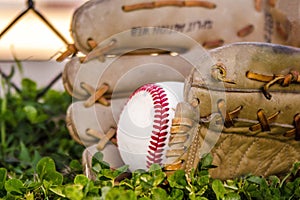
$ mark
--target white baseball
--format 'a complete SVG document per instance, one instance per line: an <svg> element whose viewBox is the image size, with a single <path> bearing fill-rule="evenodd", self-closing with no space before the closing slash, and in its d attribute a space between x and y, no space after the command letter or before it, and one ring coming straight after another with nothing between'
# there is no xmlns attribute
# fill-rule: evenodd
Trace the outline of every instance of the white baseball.
<svg viewBox="0 0 300 200"><path fill-rule="evenodd" d="M159 83L147 84L139 88L133 93L124 107L119 119L117 133L117 141L121 157L125 164L129 165L129 170L132 171L139 169L147 170L151 165L155 163L160 165L164 164L166 159L165 154L168 147L167 143L169 139L171 125L177 104L183 100L183 93L184 83L180 82L163 82Z"/></svg>

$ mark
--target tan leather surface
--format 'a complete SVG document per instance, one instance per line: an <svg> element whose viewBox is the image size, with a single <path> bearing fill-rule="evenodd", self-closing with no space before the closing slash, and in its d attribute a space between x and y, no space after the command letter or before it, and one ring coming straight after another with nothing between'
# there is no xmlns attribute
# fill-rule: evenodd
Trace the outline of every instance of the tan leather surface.
<svg viewBox="0 0 300 200"><path fill-rule="evenodd" d="M273 42L277 43L282 41L283 40L282 44L300 47L300 37L299 39L300 31L300 11L299 9L300 5L300 1L296 0L288 0L290 1L282 0L277 0L276 6L274 8L270 8L270 13L271 13L273 17L273 21L275 22L274 29L274 35L277 36L275 41Z"/></svg>
<svg viewBox="0 0 300 200"><path fill-rule="evenodd" d="M289 171L295 161L300 161L300 143L297 134L297 121L300 111L300 83L298 79L286 86L276 83L270 87L271 99L267 99L262 92L262 88L265 83L255 80L248 80L245 74L249 70L269 76L273 79L273 74L286 74L291 70L300 71L300 50L298 49L268 44L249 43L247 44L235 44L219 48L210 52L215 61L224 64L226 71L226 80L232 80L235 84L230 83L219 84L223 81L215 80L215 76L211 77L211 70L207 68L200 73L194 69L186 83L185 93L190 107L186 106L183 113L181 108L175 112L178 118L172 126L181 131L183 126L187 130L178 134L187 134L194 139L181 144L188 148L186 153L176 159L172 158L174 162L179 160L184 164L180 167L188 172L198 164L196 158L200 158L206 153L212 153L213 163L218 167L209 171L213 178L229 179L249 174L253 174L261 176L283 175ZM189 128L184 124L185 118L195 121L194 125ZM197 119L184 113L197 112L201 116ZM230 123L226 122L232 116ZM262 130L267 128L271 130ZM286 133L295 133L290 135Z"/></svg>
<svg viewBox="0 0 300 200"><path fill-rule="evenodd" d="M269 0L258 1L248 0L212 0L207 2L216 6L210 8L199 6L171 6L172 2L184 3L190 1L154 1L148 0L144 1L132 0L91 0L78 8L74 14L71 26L71 32L75 42L76 47L85 54L92 50L87 41L92 38L98 44L106 44L112 36L116 36L118 46L108 51L112 54L122 51L126 51L126 49L152 47L176 49L185 48L186 44L182 41L180 37L174 37L174 31L193 39L202 45L209 48L213 48L234 42L250 41L263 42L270 42L280 44L299 46L299 8L299 2L296 0L287 1L281 0L276 1L275 5L271 5ZM170 6L158 6L154 8L149 8L135 10L127 12L123 10L124 6L132 6L145 3L155 5L166 4L169 2ZM126 32L123 36L117 35ZM150 29L146 27L154 27L154 29ZM175 38L176 43L172 42ZM280 26L282 30L278 30Z"/></svg>
<svg viewBox="0 0 300 200"><path fill-rule="evenodd" d="M210 170L211 177L225 179L230 179L251 174L266 177L272 175L283 175L289 172L289 171L295 162L300 160L299 150L300 152L300 142L293 139L288 141L282 141L275 139L277 138L255 136L247 136L243 134L222 133L219 138L218 141L211 151L213 158L213 164L219 167ZM202 140L205 136L207 129L201 128ZM205 142L208 139L204 139Z"/></svg>
<svg viewBox="0 0 300 200"><path fill-rule="evenodd" d="M72 129L70 133L72 137L76 137L75 140L81 143L86 146L90 146L99 142L99 139L89 135L86 133L87 129L92 129L104 134L108 132L110 128L116 128L120 113L127 100L126 98L122 99L118 99L111 102L111 106L104 106L98 103L93 105L93 106L88 108L84 106L84 101L78 101L71 104L68 109L67 114L67 125L70 125Z"/></svg>
<svg viewBox="0 0 300 200"><path fill-rule="evenodd" d="M288 86L284 87L279 84L275 84L271 86L269 91L272 96L272 99L267 99L262 92L262 88L266 83L260 81L252 80L246 77L246 72L250 71L270 76L277 75L287 75L291 70L300 71L300 53L299 49L280 46L275 47L273 44L263 44L253 43L251 44L234 44L216 49L210 52L215 61L219 63L223 63L226 68L226 78L234 81L236 84L227 83L223 83L212 78L210 69L206 70L206 74L202 73L200 74L196 71L192 74L186 85L186 93L187 101L190 102L194 99L199 99L200 113L201 117L207 117L213 113L218 113L218 108L215 104L222 98L226 103L226 110L231 111L235 109L239 106L243 106L238 116L237 127L248 126L257 120L257 111L262 108L268 117L277 112L280 112L275 122L279 127L270 131L280 132L291 127L293 122L294 115L300 112L300 85L299 83L292 83ZM250 132L246 128L245 132ZM227 131L235 131L231 129Z"/></svg>
<svg viewBox="0 0 300 200"><path fill-rule="evenodd" d="M96 59L90 61L86 63L81 63L78 58L71 59L65 66L63 74L63 81L66 89L74 98L84 99L88 98L89 94L81 87L81 83L84 82L92 86L96 89L100 87L102 83L107 83L109 85L109 89L108 93L115 95L115 97L119 96L128 97L137 88L147 83L167 81L179 81L184 82L185 77L187 77L192 68L191 64L180 56L161 55L155 56L144 55L134 56L125 56L127 55L114 59L106 59L104 63Z"/></svg>

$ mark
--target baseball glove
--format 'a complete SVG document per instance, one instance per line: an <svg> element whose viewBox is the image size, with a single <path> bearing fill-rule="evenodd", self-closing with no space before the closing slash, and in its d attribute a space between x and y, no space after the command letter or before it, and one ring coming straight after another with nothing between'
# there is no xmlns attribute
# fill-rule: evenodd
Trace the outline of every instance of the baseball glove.
<svg viewBox="0 0 300 200"><path fill-rule="evenodd" d="M198 1L190 0L147 0L142 2L138 0L131 0L127 1L119 0L90 0L78 8L74 13L71 25L71 33L74 40L74 44L70 44L67 51L56 60L60 61L78 51L88 56L81 61L87 61L96 56L101 57L115 55L119 53L124 53L124 49L134 49L145 41L151 40L152 35L160 36L165 38L158 42L155 40L152 41L152 46L142 50L135 51L135 53L144 53L148 54L152 52L154 47L161 49L166 47L178 53L184 50L186 46L179 38L175 38L176 43L167 41L174 41L173 32L179 32L193 39L206 48L210 49L234 42L252 41L257 42L267 42L288 45L300 46L299 31L299 7L300 2L297 0L290 0L288 3L283 0L238 0L234 1L228 0ZM109 39L111 36L128 31L128 38L119 38ZM157 50L153 50L156 54Z"/></svg>
<svg viewBox="0 0 300 200"><path fill-rule="evenodd" d="M300 160L298 152L300 150L299 135L300 112L299 108L300 82L299 72L300 68L300 53L299 49L283 46L261 43L238 43L211 50L209 53L211 61L199 63L193 71L186 80L185 87L185 102L179 103L176 110L172 125L166 164L164 169L169 172L179 169L185 169L188 174L191 169L196 167L202 156L207 153L212 153L214 159L213 164L218 167L210 170L213 178L227 179L245 175L250 173L264 176L285 174L289 170L294 162ZM72 80L69 88L78 88L72 91L83 91L87 93L81 96L82 100L71 105L67 114L68 127L73 138L88 147L83 156L83 163L87 169L87 175L91 177L91 156L96 152L101 150L104 154L104 161L109 163L114 168L120 167L123 163L116 146L115 133L119 115L131 91L117 92L115 96L105 92L100 98L107 96L110 107L102 105L94 100L92 106L85 104L90 97L84 84L76 85ZM80 64L86 71L93 69L92 61L85 64ZM117 83L112 83L115 89L119 88ZM92 94L98 90L93 89L89 93ZM80 70L74 73L79 77ZM175 76L171 75L170 80L174 80ZM159 59L159 57L150 57L154 59ZM169 58L163 60L168 63ZM79 83L84 83L80 78ZM138 87L139 83L132 87ZM68 72L65 76L70 77ZM90 67L85 69L85 65ZM178 77L180 81L182 77Z"/></svg>
<svg viewBox="0 0 300 200"><path fill-rule="evenodd" d="M67 113L67 125L72 138L88 148L83 155L83 164L86 168L86 174L91 177L91 156L98 151L102 151L104 155L103 160L109 163L112 168L117 168L123 164L116 145L115 132L119 115L129 95L137 88L145 83L165 81L184 81L202 53L193 51L195 44L185 38L190 38L209 49L233 42L244 41L262 41L299 46L298 28L297 0L291 0L291 4L286 4L283 0L229 1L159 1L142 3L133 0L128 2L103 0L91 0L76 10L74 14L71 29L75 44L69 45L67 51L58 58L58 62L79 51L85 55L81 58L75 56L67 64L63 73L63 81L66 91L75 98ZM211 149L214 156L214 164L220 167L211 171L213 176L223 178L239 176L249 172L265 175L283 173L288 170L292 162L299 159L292 152L297 151L297 142L286 137L299 132L299 110L296 101L288 103L287 98L296 99L299 92L297 87L299 66L298 50L280 46L249 44L234 45L210 51L210 55L215 61L202 62L201 75L197 75L199 68L190 76L186 85L186 102L179 103L173 123L169 157L165 169L169 171L181 168L187 171L196 166L202 155ZM269 149L269 144L277 144L277 149L283 149L280 153L290 152L290 160L280 164L276 171L277 160L272 162L274 149ZM259 151L250 150L251 143L260 145L263 152L256 160L247 153L257 154ZM254 162L271 166L263 173L263 167L259 168ZM290 87L276 89L276 83ZM273 129L286 136L273 135ZM216 97L217 102L213 102L209 97ZM254 101L250 110L249 99ZM254 167L246 168L250 161ZM296 150L284 150L285 146ZM183 54L190 59L182 59ZM224 168L228 173L220 173ZM230 154L230 160L224 160ZM182 146L189 151L182 151ZM264 156L269 156L267 163ZM154 20L156 16L160 16L158 20ZM282 82L282 76L287 77ZM270 111L272 115L265 116ZM235 156L239 150L239 155Z"/></svg>
<svg viewBox="0 0 300 200"><path fill-rule="evenodd" d="M264 176L286 174L294 163L300 160L300 74L300 50L283 46L261 43L240 43L226 46L210 51L211 56L215 59L215 64L211 66L203 66L198 70L193 70L186 82L185 91L186 100L178 105L172 125L172 136L169 142L168 163L165 167L166 170L185 169L187 173L192 169L197 167L199 160L206 153L211 153L213 157L213 165L218 166L210 171L213 178L228 179L249 174Z"/></svg>

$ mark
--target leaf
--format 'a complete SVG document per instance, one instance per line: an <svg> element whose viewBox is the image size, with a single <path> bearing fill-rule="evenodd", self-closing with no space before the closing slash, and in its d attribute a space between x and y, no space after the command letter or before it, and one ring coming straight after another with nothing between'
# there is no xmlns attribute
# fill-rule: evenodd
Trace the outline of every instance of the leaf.
<svg viewBox="0 0 300 200"><path fill-rule="evenodd" d="M294 192L295 198L296 196L299 200L300 198L300 178L297 178L294 182L294 186L295 190ZM290 193L288 194L292 194L294 193Z"/></svg>
<svg viewBox="0 0 300 200"><path fill-rule="evenodd" d="M27 193L25 196L26 200L34 200L34 194L32 193Z"/></svg>
<svg viewBox="0 0 300 200"><path fill-rule="evenodd" d="M153 185L151 185L155 187L162 183L165 179L166 175L162 170L162 167L161 166L157 164L154 164L150 166L149 170L150 174L153 178L154 179L153 181Z"/></svg>
<svg viewBox="0 0 300 200"><path fill-rule="evenodd" d="M160 188L156 188L152 189L152 194L151 199L160 200L166 200L168 196L167 193L164 189Z"/></svg>
<svg viewBox="0 0 300 200"><path fill-rule="evenodd" d="M53 159L49 157L43 157L37 164L36 171L37 169L37 173L42 180L44 176L44 175L50 172L56 171L55 163Z"/></svg>
<svg viewBox="0 0 300 200"><path fill-rule="evenodd" d="M23 98L35 99L35 98L37 95L37 85L35 81L34 83L34 81L27 78L23 78L25 79L22 79L21 83L22 87L22 94Z"/></svg>
<svg viewBox="0 0 300 200"><path fill-rule="evenodd" d="M153 186L153 178L150 174L146 173L142 174L141 173L140 180L141 180L141 184L143 187L143 188L147 189Z"/></svg>
<svg viewBox="0 0 300 200"><path fill-rule="evenodd" d="M115 170L118 174L119 175L128 171L129 167L129 165L124 165L120 167Z"/></svg>
<svg viewBox="0 0 300 200"><path fill-rule="evenodd" d="M6 191L12 194L16 194L21 195L23 194L22 189L24 189L23 184L23 182L21 180L17 179L9 179L9 180L5 182L5 187Z"/></svg>
<svg viewBox="0 0 300 200"><path fill-rule="evenodd" d="M93 165L92 169L97 173L98 173L103 169L110 169L110 168L109 164L103 161L103 156L102 152L98 151L100 152L97 152L93 155L92 160L92 167Z"/></svg>
<svg viewBox="0 0 300 200"><path fill-rule="evenodd" d="M175 199L173 200L178 199L183 199L184 195L183 191L179 189L174 189L171 191L170 198L171 199Z"/></svg>
<svg viewBox="0 0 300 200"><path fill-rule="evenodd" d="M161 173L153 177L154 178L153 185L154 187L158 186L163 183L166 177L166 174L165 173Z"/></svg>
<svg viewBox="0 0 300 200"><path fill-rule="evenodd" d="M35 107L31 106L32 105L28 105L23 108L23 109L25 113L27 118L30 122L34 124L35 122L36 124L37 119L37 115L38 113Z"/></svg>
<svg viewBox="0 0 300 200"><path fill-rule="evenodd" d="M82 171L82 167L81 163L77 160L76 161L75 159L71 161L69 165L69 167L72 169L70 170L77 171Z"/></svg>
<svg viewBox="0 0 300 200"><path fill-rule="evenodd" d="M105 186L101 188L101 195L102 193L101 199L106 199L106 196L109 191L111 188L112 187Z"/></svg>
<svg viewBox="0 0 300 200"><path fill-rule="evenodd" d="M162 167L160 165L156 164L152 164L149 169L149 172L152 173L161 172L162 171Z"/></svg>
<svg viewBox="0 0 300 200"><path fill-rule="evenodd" d="M35 169L36 167L38 162L41 160L41 156L37 150L36 151L35 149L34 154L32 161L32 165Z"/></svg>
<svg viewBox="0 0 300 200"><path fill-rule="evenodd" d="M205 154L201 159L201 165L202 163L201 168L204 169L211 168L213 160L213 159L212 155L208 153L209 154Z"/></svg>
<svg viewBox="0 0 300 200"><path fill-rule="evenodd" d="M241 200L241 198L239 194L232 192L227 194L226 194L224 198L224 200Z"/></svg>
<svg viewBox="0 0 300 200"><path fill-rule="evenodd" d="M118 173L116 173L110 169L102 169L101 172L102 172L102 176L103 176L111 180L114 180L118 175Z"/></svg>
<svg viewBox="0 0 300 200"><path fill-rule="evenodd" d="M125 190L121 188L114 188L110 189L107 193L105 197L105 200L137 200L137 196L135 195L134 191L130 190Z"/></svg>
<svg viewBox="0 0 300 200"><path fill-rule="evenodd" d="M204 186L209 184L210 180L210 176L208 175L205 175L201 176L197 178L197 182L200 186Z"/></svg>
<svg viewBox="0 0 300 200"><path fill-rule="evenodd" d="M57 195L62 197L66 197L63 192L64 187L62 186L51 186L49 189L49 190Z"/></svg>
<svg viewBox="0 0 300 200"><path fill-rule="evenodd" d="M285 176L281 182L280 187L284 186L283 185L289 177L293 174L295 177L298 171L299 171L300 163L300 162L295 162L293 165L293 166L289 173Z"/></svg>
<svg viewBox="0 0 300 200"><path fill-rule="evenodd" d="M267 179L269 179L271 183L270 184L271 187L277 187L280 183L280 179L276 176L271 176Z"/></svg>
<svg viewBox="0 0 300 200"><path fill-rule="evenodd" d="M26 147L22 141L20 143L20 147L21 151L20 149L19 159L22 161L27 163L27 164L31 162L32 161L27 147Z"/></svg>
<svg viewBox="0 0 300 200"><path fill-rule="evenodd" d="M291 168L291 173L295 176L299 170L300 164L300 162L295 162L292 169Z"/></svg>
<svg viewBox="0 0 300 200"><path fill-rule="evenodd" d="M42 180L42 184L45 189L45 190L49 190L51 188L52 184L52 183L44 179Z"/></svg>
<svg viewBox="0 0 300 200"><path fill-rule="evenodd" d="M81 185L67 185L64 190L64 193L67 198L74 200L79 200L83 199L84 195L83 194L83 190L82 192L83 186Z"/></svg>
<svg viewBox="0 0 300 200"><path fill-rule="evenodd" d="M48 171L45 175L44 173L43 179L48 181L49 182L50 182L55 185L62 185L63 181L63 175L56 171Z"/></svg>
<svg viewBox="0 0 300 200"><path fill-rule="evenodd" d="M7 176L7 170L4 168L0 168L0 189L1 191L4 187Z"/></svg>
<svg viewBox="0 0 300 200"><path fill-rule="evenodd" d="M215 193L218 200L221 199L223 199L226 193L226 190L223 184L220 180L216 179L212 182L212 188Z"/></svg>
<svg viewBox="0 0 300 200"><path fill-rule="evenodd" d="M76 184L81 184L79 185L86 186L88 184L89 180L85 175L79 174L78 176L77 174L74 180L75 185Z"/></svg>
<svg viewBox="0 0 300 200"><path fill-rule="evenodd" d="M148 197L143 197L138 199L139 200L153 200Z"/></svg>
<svg viewBox="0 0 300 200"><path fill-rule="evenodd" d="M294 193L295 186L294 183L290 182L288 182L283 188L283 192L287 194L291 194Z"/></svg>
<svg viewBox="0 0 300 200"><path fill-rule="evenodd" d="M102 161L103 161L103 153L99 151L100 152L96 152L93 156L92 159L92 163L93 165Z"/></svg>
<svg viewBox="0 0 300 200"><path fill-rule="evenodd" d="M182 170L178 170L173 173L175 174L173 174L167 178L169 183L172 188L184 189L187 185L186 177L185 176L185 172Z"/></svg>
<svg viewBox="0 0 300 200"><path fill-rule="evenodd" d="M258 184L259 185L263 184L262 183L262 178L261 178L257 176L249 176L251 177L247 178L248 181L254 183Z"/></svg>
<svg viewBox="0 0 300 200"><path fill-rule="evenodd" d="M210 200L205 197L198 196L194 198L196 199L194 200Z"/></svg>
<svg viewBox="0 0 300 200"><path fill-rule="evenodd" d="M203 186L202 186L200 190L195 194L197 195L202 196L206 193L204 192L207 192L209 188L209 185L205 185Z"/></svg>
<svg viewBox="0 0 300 200"><path fill-rule="evenodd" d="M40 114L36 117L36 121L35 119L34 123L40 123L45 121L50 118L49 117L49 116L45 114Z"/></svg>
<svg viewBox="0 0 300 200"><path fill-rule="evenodd" d="M40 182L35 181L31 180L33 181L29 180L31 181L26 181L26 185L25 183L26 188L30 190L34 190L40 187L41 185L42 187L42 183Z"/></svg>
<svg viewBox="0 0 300 200"><path fill-rule="evenodd" d="M99 196L99 189L101 189L97 186L95 186L94 182L89 180L87 184L85 185L83 190L84 194L84 196L90 195Z"/></svg>

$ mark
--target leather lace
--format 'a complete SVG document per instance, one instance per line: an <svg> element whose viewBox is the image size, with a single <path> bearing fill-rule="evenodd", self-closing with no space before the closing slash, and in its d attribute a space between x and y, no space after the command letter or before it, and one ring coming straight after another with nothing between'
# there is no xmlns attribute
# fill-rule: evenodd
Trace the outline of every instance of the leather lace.
<svg viewBox="0 0 300 200"><path fill-rule="evenodd" d="M173 148L167 152L167 157L176 157L175 161L171 164L165 165L164 169L169 172L184 168L187 172L196 166L191 166L198 162L196 162L197 149L199 149L200 141L199 139L200 135L198 130L197 134L193 139L188 152L186 146L185 148L184 143L188 140L189 136L187 132L190 131L193 125L192 120L185 118L175 118L172 123L172 127L171 132L172 136L170 137L169 146L172 147L172 145L177 145L177 149ZM257 116L258 122L252 126L248 127L250 131L271 131L271 123L275 122L280 112L277 112L267 117L263 109L257 110ZM221 121L219 121L220 125L222 122L226 128L234 127L234 119L238 118L238 116L241 111L243 107L239 106L235 109L231 111L224 111L224 101L220 100L218 104L219 112L221 116ZM300 112L294 116L294 121L292 129L283 134L286 137L294 137L295 141L300 141ZM200 123L211 123L204 119L200 119ZM185 155L187 151L188 155ZM182 165L185 163L185 166Z"/></svg>
<svg viewBox="0 0 300 200"><path fill-rule="evenodd" d="M122 6L122 10L125 12L129 12L144 9L151 9L169 6L184 7L201 7L209 9L214 9L216 8L216 4L211 2L206 1L202 1L184 0L158 0L160 1L155 1L143 3L139 3L130 5L126 5Z"/></svg>
<svg viewBox="0 0 300 200"><path fill-rule="evenodd" d="M172 157L176 159L174 163L165 165L164 169L167 171L173 171L181 168L182 166L183 161L182 156L186 151L185 142L189 139L189 135L187 132L192 128L194 123L192 119L180 117L175 117L172 121L171 134L168 145L169 145L170 149L171 150L167 150L166 157L168 158ZM175 149L173 146L175 146L176 145Z"/></svg>
<svg viewBox="0 0 300 200"><path fill-rule="evenodd" d="M109 85L105 83L101 85L98 89L96 89L90 85L84 82L82 82L81 85L82 88L87 91L90 95L90 97L84 102L84 106L86 107L90 107L96 103L97 102L98 102L103 105L108 106L111 104L109 102L104 96L108 90L109 89Z"/></svg>
<svg viewBox="0 0 300 200"><path fill-rule="evenodd" d="M224 64L222 63L216 63L216 64L212 66L211 71L211 77L217 81L221 81L226 83L235 84L235 82L234 81L227 78L226 77L227 73L226 72L226 68Z"/></svg>
<svg viewBox="0 0 300 200"><path fill-rule="evenodd" d="M269 91L272 85L277 84L281 85L283 87L287 87L291 84L300 83L300 79L299 72L293 70L288 73L289 74L283 75L265 75L248 71L246 73L246 77L252 80L261 81L261 82L265 82L267 83L263 86L262 91L265 97L270 100L272 97L272 96Z"/></svg>
<svg viewBox="0 0 300 200"><path fill-rule="evenodd" d="M104 149L105 145L110 141L114 144L117 145L116 139L114 137L116 133L116 129L114 128L110 128L106 134L103 133L93 129L88 129L86 130L86 134L96 138L100 140L99 141L97 145L97 149L100 151Z"/></svg>
<svg viewBox="0 0 300 200"><path fill-rule="evenodd" d="M274 113L269 116L266 115L264 110L260 108L257 112L257 123L256 123L248 128L252 132L260 131L265 132L270 132L271 130L271 124L274 123L280 114L280 110ZM225 102L224 100L220 100L217 105L219 114L221 115L221 119L222 121L218 123L220 124L224 124L225 128L235 127L234 126L235 120L239 115L243 108L242 106L238 106L238 107L231 111L227 111L223 108L225 108ZM299 113L295 115L293 124L294 128L290 130L283 134L286 137L295 137L295 140L300 140L300 113ZM204 120L200 120L203 122L207 123L210 121ZM206 117L206 119L208 118L210 117Z"/></svg>

